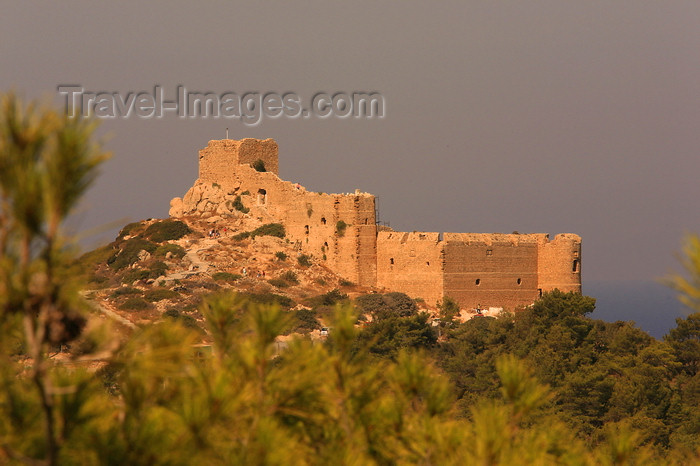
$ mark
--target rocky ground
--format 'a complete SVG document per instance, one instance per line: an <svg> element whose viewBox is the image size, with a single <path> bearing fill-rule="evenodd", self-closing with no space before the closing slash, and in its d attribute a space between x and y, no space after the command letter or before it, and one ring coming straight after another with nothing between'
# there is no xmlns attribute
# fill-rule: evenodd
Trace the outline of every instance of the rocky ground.
<svg viewBox="0 0 700 466"><path fill-rule="evenodd" d="M155 227L173 225L173 220L149 220L126 225L113 243L86 254L79 260L86 273L90 288L84 293L99 312L111 319L124 331L168 317L180 318L193 325L203 327L203 319L197 308L206 295L225 290L232 290L248 295L255 300L266 302L277 301L283 308L294 311L313 307L315 297L334 291L352 297L377 291L358 286L343 279L311 257L303 255L286 239L269 235L241 238L241 233L253 231L253 225L247 225L244 219L228 219L225 224L195 216L178 219L190 230L181 236L179 232L164 236L179 238L161 240ZM318 315L319 326L328 325L327 316Z"/></svg>

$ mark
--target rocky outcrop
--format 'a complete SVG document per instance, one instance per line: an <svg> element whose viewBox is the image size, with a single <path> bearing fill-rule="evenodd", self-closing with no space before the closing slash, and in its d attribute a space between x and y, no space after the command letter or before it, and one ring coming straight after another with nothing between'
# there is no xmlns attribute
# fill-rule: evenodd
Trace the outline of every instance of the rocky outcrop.
<svg viewBox="0 0 700 466"><path fill-rule="evenodd" d="M220 186L214 183L197 180L182 198L177 197L171 200L169 214L170 217L181 217L184 215L203 214L207 213L219 215L238 216L243 215L247 207L243 204L250 203L249 195L240 195L240 186L232 188L229 187L225 190ZM235 208L238 204L239 208Z"/></svg>

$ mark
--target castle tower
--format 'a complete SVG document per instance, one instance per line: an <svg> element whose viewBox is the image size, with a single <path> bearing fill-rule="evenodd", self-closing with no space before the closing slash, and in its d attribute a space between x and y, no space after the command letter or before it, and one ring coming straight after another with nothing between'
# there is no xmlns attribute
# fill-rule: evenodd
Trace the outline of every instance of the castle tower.
<svg viewBox="0 0 700 466"><path fill-rule="evenodd" d="M278 144L272 139L261 140L257 139L247 138L240 140L233 140L229 139L209 141L207 147L199 151L199 179L203 181L209 181L224 185L234 181L233 175L238 164L253 165L262 162L266 171L278 175Z"/></svg>
<svg viewBox="0 0 700 466"><path fill-rule="evenodd" d="M540 241L539 248L538 275L539 279L538 289L542 292L547 292L556 289L566 292L572 291L580 293L582 289L581 284L581 237L575 234L559 234L551 241Z"/></svg>

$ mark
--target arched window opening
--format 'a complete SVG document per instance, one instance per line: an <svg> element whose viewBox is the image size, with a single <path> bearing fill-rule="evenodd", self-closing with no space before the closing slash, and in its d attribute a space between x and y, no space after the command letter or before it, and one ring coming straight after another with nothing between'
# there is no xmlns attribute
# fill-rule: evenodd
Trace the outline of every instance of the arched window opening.
<svg viewBox="0 0 700 466"><path fill-rule="evenodd" d="M258 200L258 205L265 205L267 200L267 194L265 189L259 189L258 191L258 195L257 202Z"/></svg>
<svg viewBox="0 0 700 466"><path fill-rule="evenodd" d="M572 270L574 273L579 272L579 260L577 259L576 258L573 262Z"/></svg>
<svg viewBox="0 0 700 466"><path fill-rule="evenodd" d="M325 217L322 217L321 219L321 223L324 225L326 225L327 222Z"/></svg>
<svg viewBox="0 0 700 466"><path fill-rule="evenodd" d="M479 286L481 281L479 281L481 280L477 278L475 281L475 283L478 287Z"/></svg>
<svg viewBox="0 0 700 466"><path fill-rule="evenodd" d="M394 258L390 258L390 264L393 265L394 265Z"/></svg>
<svg viewBox="0 0 700 466"><path fill-rule="evenodd" d="M305 234L308 235L309 235L310 231L309 225L305 225Z"/></svg>

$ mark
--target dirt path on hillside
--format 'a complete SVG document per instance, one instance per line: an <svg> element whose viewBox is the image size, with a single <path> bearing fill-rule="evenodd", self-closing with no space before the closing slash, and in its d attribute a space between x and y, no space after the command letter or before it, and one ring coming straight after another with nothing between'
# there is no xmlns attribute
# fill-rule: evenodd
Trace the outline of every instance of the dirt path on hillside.
<svg viewBox="0 0 700 466"><path fill-rule="evenodd" d="M189 270L170 274L166 276L166 280L170 281L172 280L188 278L189 276L207 272L211 266L210 264L200 258L199 253L206 250L210 249L211 246L219 242L215 239L205 240L202 241L201 247L195 250L189 250L183 258L183 260L187 260L191 263Z"/></svg>

